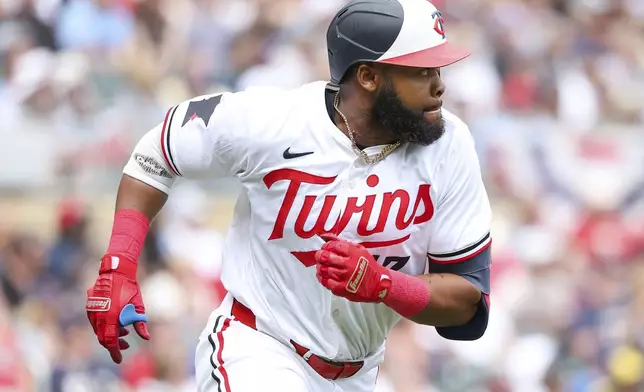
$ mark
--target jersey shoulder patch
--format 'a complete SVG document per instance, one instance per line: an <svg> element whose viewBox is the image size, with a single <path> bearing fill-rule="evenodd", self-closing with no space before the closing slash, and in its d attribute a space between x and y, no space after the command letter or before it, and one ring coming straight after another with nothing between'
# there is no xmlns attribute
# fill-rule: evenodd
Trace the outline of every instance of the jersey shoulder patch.
<svg viewBox="0 0 644 392"><path fill-rule="evenodd" d="M192 121L201 120L207 128L212 126L214 117L218 117L217 121L223 123L227 126L233 125L235 127L246 122L253 122L253 119L262 118L267 121L273 114L280 114L279 105L288 102L285 98L285 91L279 89L266 87L253 87L237 92L231 92L227 91L208 94L199 96L189 99L170 109L168 117L168 128L182 128Z"/></svg>
<svg viewBox="0 0 644 392"><path fill-rule="evenodd" d="M222 94L217 94L215 95L206 96L199 99L195 99L188 101L188 104L181 126L186 125L188 121L198 118L202 119L207 127L215 109L220 103L222 98Z"/></svg>

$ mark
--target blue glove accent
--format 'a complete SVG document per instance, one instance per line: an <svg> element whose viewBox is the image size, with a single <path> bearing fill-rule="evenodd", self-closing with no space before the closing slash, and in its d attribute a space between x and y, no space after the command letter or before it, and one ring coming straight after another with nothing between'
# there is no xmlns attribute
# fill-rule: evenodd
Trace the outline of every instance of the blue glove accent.
<svg viewBox="0 0 644 392"><path fill-rule="evenodd" d="M144 314L140 314L136 313L134 305L128 303L121 311L119 317L119 321L122 327L134 324L136 322L148 322L148 317Z"/></svg>

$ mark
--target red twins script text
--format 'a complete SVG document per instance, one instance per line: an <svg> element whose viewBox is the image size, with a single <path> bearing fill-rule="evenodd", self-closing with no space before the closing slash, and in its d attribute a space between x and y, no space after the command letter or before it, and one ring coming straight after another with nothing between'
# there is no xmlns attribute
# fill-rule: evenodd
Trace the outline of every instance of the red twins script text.
<svg viewBox="0 0 644 392"><path fill-rule="evenodd" d="M384 232L389 216L395 212L395 225L397 229L402 231L412 225L420 224L429 221L433 215L434 209L430 194L430 184L421 184L418 188L414 203L410 213L411 196L406 190L400 189L390 192L366 195L366 199L359 205L357 197L349 197L342 214L330 230L324 230L337 197L336 195L324 195L321 211L314 224L309 230L305 229L305 225L319 196L305 195L303 206L298 215L294 227L294 232L299 237L305 239L327 232L339 233L345 229L354 214L359 214L360 218L357 228L357 234L363 237ZM283 238L285 225L302 184L308 184L327 185L333 183L337 176L329 177L323 177L292 169L280 169L271 172L264 177L264 183L269 189L276 183L280 181L288 181L288 186L269 239L273 240ZM383 199L375 226L371 228L367 227L374 212L374 206L377 199ZM371 188L378 186L379 178L375 175L370 175L365 182ZM392 212L392 207L397 200L398 210Z"/></svg>

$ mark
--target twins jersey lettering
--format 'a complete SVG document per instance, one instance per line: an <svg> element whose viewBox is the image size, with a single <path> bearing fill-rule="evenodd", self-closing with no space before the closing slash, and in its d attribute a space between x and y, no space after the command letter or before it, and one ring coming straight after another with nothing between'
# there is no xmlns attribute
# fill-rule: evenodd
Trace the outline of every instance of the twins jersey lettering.
<svg viewBox="0 0 644 392"><path fill-rule="evenodd" d="M456 273L469 280L485 294L489 294L490 232L491 213L471 135L466 125L452 113L443 110L446 132L440 140L429 146L403 144L383 160L373 165L364 164L352 148L351 141L332 123L325 106L326 82L316 82L294 90L255 88L239 92L198 97L169 109L164 122L148 133L134 150L148 162L161 162L169 171L153 170L132 158L123 172L168 194L177 176L198 179L236 177L242 183L223 255L222 282L234 298L252 310L256 317L257 329L288 345L291 339L320 356L334 360L353 360L383 355L385 336L402 317L383 304L353 303L329 293L316 279L314 253L325 243L317 234L332 232L344 239L361 243L386 267L409 274L419 275L428 271ZM458 337L461 327L439 328L441 335ZM367 155L376 155L384 146L365 148ZM359 269L349 284L357 285L361 278Z"/></svg>

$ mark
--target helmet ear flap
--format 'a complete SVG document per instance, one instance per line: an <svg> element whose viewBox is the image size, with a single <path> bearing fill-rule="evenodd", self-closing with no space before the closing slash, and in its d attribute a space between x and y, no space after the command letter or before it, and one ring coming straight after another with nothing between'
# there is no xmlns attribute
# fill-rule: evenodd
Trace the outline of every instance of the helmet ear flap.
<svg viewBox="0 0 644 392"><path fill-rule="evenodd" d="M358 68L360 65L366 63L364 62L358 62L356 63L349 66L349 67L344 73L342 77L339 82L339 84L347 83L345 82L350 79L355 78L357 74Z"/></svg>

